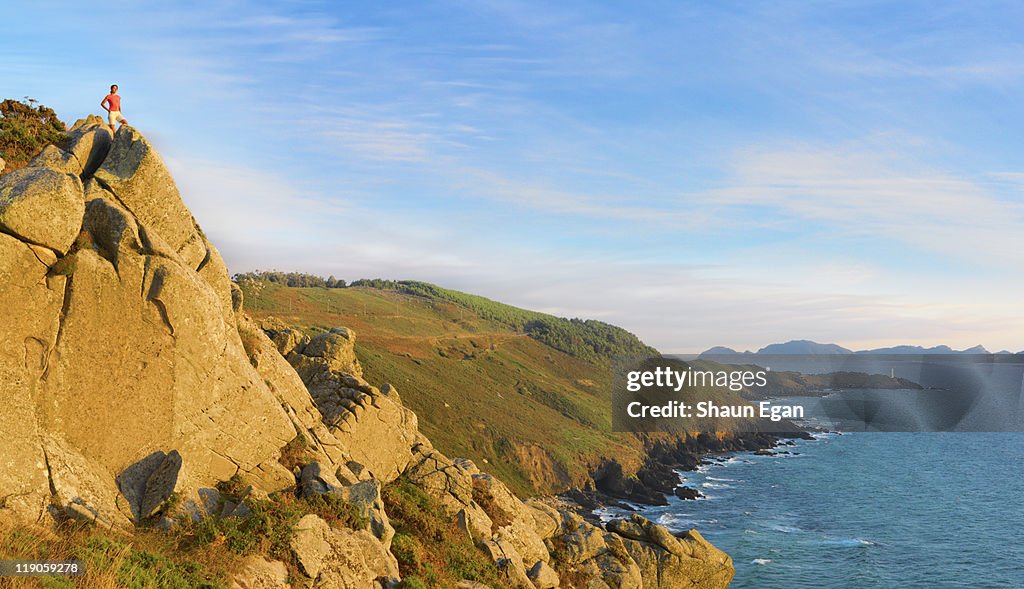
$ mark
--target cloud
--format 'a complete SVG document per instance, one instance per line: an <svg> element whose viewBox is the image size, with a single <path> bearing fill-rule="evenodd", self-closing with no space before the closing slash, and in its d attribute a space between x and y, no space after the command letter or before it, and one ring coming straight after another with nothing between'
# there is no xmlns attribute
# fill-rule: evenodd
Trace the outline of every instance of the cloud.
<svg viewBox="0 0 1024 589"><path fill-rule="evenodd" d="M178 185L183 199L214 239L250 246L255 250L274 248L277 243L293 241L300 237L302 242L310 244L330 233L335 224L351 210L351 204L336 196L326 199L316 191L303 188L295 179L265 170L246 167L240 164L221 162L165 151L164 158Z"/></svg>
<svg viewBox="0 0 1024 589"><path fill-rule="evenodd" d="M982 183L949 171L917 163L906 154L915 152L914 147L855 144L845 146L814 145L748 150L739 154L734 162L731 178L724 187L710 191L700 198L708 205L731 206L734 210L762 207L782 216L793 226L810 223L819 225L837 234L876 238L963 260L994 264L1024 264L1024 251L1019 246L1020 231L1024 224L1024 205L992 191Z"/></svg>
<svg viewBox="0 0 1024 589"><path fill-rule="evenodd" d="M39 84L74 105L99 101L73 93L116 71L137 123L166 155L190 207L235 271L273 267L352 277L418 278L561 315L599 318L628 327L664 351L696 351L714 344L754 347L803 336L855 346L857 342L985 345L1020 349L1021 247L1023 172L1001 168L989 175L987 161L1017 161L992 141L985 124L1003 128L1010 146L1015 135L1014 101L994 92L1022 77L1016 34L979 41L1000 25L959 27L958 15L930 13L929 27L905 27L911 16L887 12L883 30L839 18L850 5L695 6L627 10L591 5L551 5L506 1L415 6L411 11L289 2L265 4L215 0L186 7L122 7L116 34L95 36L107 23L89 8L72 8L42 19L27 2L9 11L19 24L37 18L4 53L12 85Z"/></svg>

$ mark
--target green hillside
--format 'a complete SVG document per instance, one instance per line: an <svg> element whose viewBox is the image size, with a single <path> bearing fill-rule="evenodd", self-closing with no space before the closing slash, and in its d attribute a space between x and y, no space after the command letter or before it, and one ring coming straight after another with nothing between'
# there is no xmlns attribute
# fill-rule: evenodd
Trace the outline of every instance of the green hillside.
<svg viewBox="0 0 1024 589"><path fill-rule="evenodd" d="M589 471L605 457L614 457L625 466L638 467L643 459L643 443L634 436L611 433L610 398L613 377L608 358L617 353L656 354L628 332L603 323L561 319L422 283L382 283L344 288L292 287L279 283L240 279L249 313L256 318L273 317L311 333L335 326L347 326L357 332L357 353L370 383L394 383L406 404L418 414L422 431L445 453L472 458L524 493L560 491L585 480Z"/></svg>

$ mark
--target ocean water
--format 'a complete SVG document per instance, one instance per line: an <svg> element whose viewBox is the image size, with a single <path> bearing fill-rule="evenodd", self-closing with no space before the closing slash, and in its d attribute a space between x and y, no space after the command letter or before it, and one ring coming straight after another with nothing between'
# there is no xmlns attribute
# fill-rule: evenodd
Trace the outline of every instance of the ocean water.
<svg viewBox="0 0 1024 589"><path fill-rule="evenodd" d="M828 434L781 449L800 454L776 456L726 455L726 461L703 467L698 471L681 473L687 485L698 487L707 497L693 501L672 500L669 506L639 510L647 517L676 531L694 528L733 558L737 573L731 588L784 589L815 588L1024 588L1024 433L852 433Z"/></svg>

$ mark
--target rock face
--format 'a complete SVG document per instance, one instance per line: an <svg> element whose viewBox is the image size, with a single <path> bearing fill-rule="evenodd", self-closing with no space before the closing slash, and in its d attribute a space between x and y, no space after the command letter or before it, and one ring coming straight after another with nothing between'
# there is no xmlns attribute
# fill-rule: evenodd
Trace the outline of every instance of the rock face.
<svg viewBox="0 0 1024 589"><path fill-rule="evenodd" d="M157 153L143 136L131 127L124 126L116 135L109 153L94 176L101 186L112 194L117 201L132 212L139 222L158 235L178 256L185 265L195 271L206 258L208 249L202 233L178 194L176 184Z"/></svg>
<svg viewBox="0 0 1024 589"><path fill-rule="evenodd" d="M69 142L66 150L50 145L46 146L29 165L33 167L45 167L63 171L80 177L84 180L92 177L109 153L111 142L111 136L107 127L99 117L91 116L76 122L69 133Z"/></svg>
<svg viewBox="0 0 1024 589"><path fill-rule="evenodd" d="M176 452L180 459L169 488L153 489L145 506L153 509L175 489L187 496L235 473L259 475L274 466L280 447L296 436L297 428L244 352L232 306L229 278L214 247L203 239L155 150L135 129L122 126L111 146L107 129L87 120L76 126L75 139L62 161L82 162L80 175L49 166L46 157L0 179L0 304L5 318L0 324L0 382L9 410L0 414L6 444L0 445L0 491L8 514L35 521L55 496L59 504L84 506L99 517L121 526L139 518L146 491L131 501L120 492L116 477L155 452ZM294 401L301 409L316 412L308 395ZM95 179L86 177L92 166L98 166Z"/></svg>
<svg viewBox="0 0 1024 589"><path fill-rule="evenodd" d="M577 573L586 576L602 578L604 583L613 587L632 587L648 589L666 587L695 588L727 588L735 573L730 557L704 540L696 530L691 530L681 537L676 537L663 527L635 514L630 518L608 522L606 533L576 516L567 517L564 522L561 541Z"/></svg>
<svg viewBox="0 0 1024 589"><path fill-rule="evenodd" d="M6 402L0 417L0 517L33 522L71 518L115 529L167 523L170 508L184 498L183 512L196 517L246 517L273 492L287 489L305 497L332 493L355 511L358 529L335 527L313 513L301 518L289 547L300 577L292 580L284 563L251 556L231 583L234 588L276 588L289 584L328 589L394 587L401 577L398 562L390 550L395 531L385 511L381 487L403 476L437 501L446 516L496 564L504 585L521 589L588 588L726 587L732 576L731 560L692 531L681 538L640 517L612 522L605 530L538 500L523 502L495 477L480 471L471 460L444 456L418 430L417 419L390 384L376 387L365 381L355 351L356 333L341 326L312 336L269 320L259 325L244 314L241 290L230 282L224 262L193 220L157 152L137 130L124 125L112 140L102 120L92 116L75 124L68 146L47 148L26 168L0 178L0 389ZM229 501L213 486L238 474L251 485ZM302 447L301 462L285 452L297 442Z"/></svg>
<svg viewBox="0 0 1024 589"><path fill-rule="evenodd" d="M354 351L356 334L347 328L336 328L311 338L295 330L282 328L271 321L267 332L304 383L335 443L345 450L332 456L334 462L353 464L359 472L351 473L360 479L374 478L386 483L391 482L406 470L413 460L415 446L429 446L429 442L419 433L416 414L403 406L396 389L389 384L377 389L361 378L361 369Z"/></svg>
<svg viewBox="0 0 1024 589"><path fill-rule="evenodd" d="M287 566L281 561L270 561L258 556L252 556L247 558L240 573L236 575L229 589L289 589Z"/></svg>

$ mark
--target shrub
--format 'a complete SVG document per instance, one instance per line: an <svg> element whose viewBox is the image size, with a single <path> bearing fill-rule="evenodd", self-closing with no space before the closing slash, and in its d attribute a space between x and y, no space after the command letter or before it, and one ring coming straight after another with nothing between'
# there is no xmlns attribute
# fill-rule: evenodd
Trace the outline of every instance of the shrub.
<svg viewBox="0 0 1024 589"><path fill-rule="evenodd" d="M69 252L69 254L58 259L48 270L48 274L52 276L72 276L76 270L77 262L75 255Z"/></svg>
<svg viewBox="0 0 1024 589"><path fill-rule="evenodd" d="M290 441L282 448L279 460L279 463L286 467L289 471L293 471L296 467L300 467L311 461L311 454L309 448L309 443L304 434L300 432L297 436Z"/></svg>
<svg viewBox="0 0 1024 589"><path fill-rule="evenodd" d="M417 570L422 567L424 560L423 549L419 542L414 537L404 533L396 533L392 541L392 552L401 567L405 567L411 570Z"/></svg>
<svg viewBox="0 0 1024 589"><path fill-rule="evenodd" d="M231 574L240 563L220 548L200 551L183 550L169 534L141 529L132 534L116 533L76 523L61 525L52 530L30 527L6 527L0 524L0 559L67 560L81 560L86 562L86 575L69 578L39 578L36 583L26 582L24 586L38 586L55 589L123 587L133 589L165 588L172 589L199 588L226 588ZM22 585L0 582L2 588Z"/></svg>
<svg viewBox="0 0 1024 589"><path fill-rule="evenodd" d="M403 578L410 584L401 587L454 587L459 580L477 581L493 587L501 586L497 576L497 569L487 556L475 546L469 536L457 527L450 517L446 516L440 504L404 476L384 488L383 499L392 524L397 531L392 543L392 551L399 563L399 568Z"/></svg>
<svg viewBox="0 0 1024 589"><path fill-rule="evenodd" d="M0 102L0 156L5 159L6 165L1 174L23 167L48 144L54 144L60 147L66 146L68 139L65 123L61 122L53 110L43 105L38 105L37 101L26 97L24 101L7 99Z"/></svg>
<svg viewBox="0 0 1024 589"><path fill-rule="evenodd" d="M330 524L355 529L364 529L368 524L368 520L359 507L345 500L341 496L331 493L320 495L315 495L302 500L310 512L319 516Z"/></svg>

